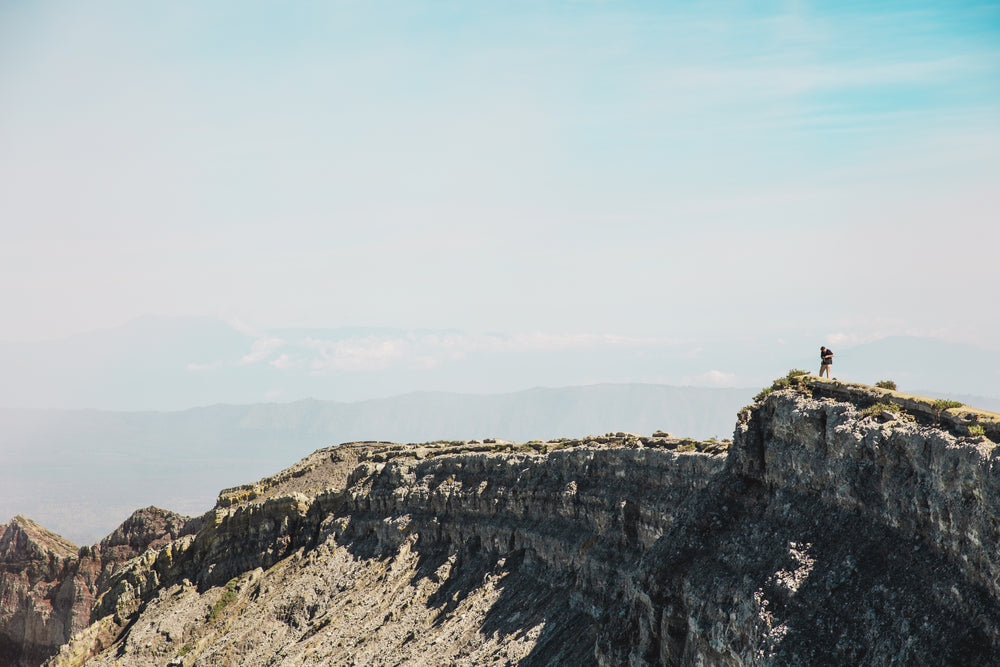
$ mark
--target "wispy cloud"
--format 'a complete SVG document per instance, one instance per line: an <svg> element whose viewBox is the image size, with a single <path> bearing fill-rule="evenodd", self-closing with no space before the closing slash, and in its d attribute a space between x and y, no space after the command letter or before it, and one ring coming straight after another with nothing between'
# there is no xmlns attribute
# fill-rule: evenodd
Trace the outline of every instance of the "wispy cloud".
<svg viewBox="0 0 1000 667"><path fill-rule="evenodd" d="M390 337L368 336L339 340L306 339L302 345L320 356L309 363L313 373L319 374L338 371L355 371L380 370L395 366L417 369L432 369L446 362L461 360L472 354L494 354L515 352L575 350L591 348L664 346L677 344L672 340L610 334L529 332L510 335L448 333L413 333Z"/></svg>
<svg viewBox="0 0 1000 667"><path fill-rule="evenodd" d="M285 344L284 340L273 337L264 337L253 342L250 352L241 358L238 363L241 365L251 364L266 360L271 355Z"/></svg>
<svg viewBox="0 0 1000 667"><path fill-rule="evenodd" d="M379 339L371 337L336 341L328 341L309 338L304 341L305 345L319 354L320 358L310 362L313 373L325 373L337 371L364 371L385 369L407 357L408 347L406 340Z"/></svg>
<svg viewBox="0 0 1000 667"><path fill-rule="evenodd" d="M949 327L932 327L934 328L908 326L900 324L895 326L881 326L877 328L868 329L860 328L854 331L830 333L824 336L825 342L832 346L850 347L870 343L885 338L895 336L905 336L948 339L953 340L963 340L961 333Z"/></svg>
<svg viewBox="0 0 1000 667"><path fill-rule="evenodd" d="M673 345L678 341L648 337L634 337L611 334L554 334L542 332L535 332L524 334L517 334L509 341L502 344L503 349L512 350L547 350L576 349L592 347L624 347L658 345Z"/></svg>
<svg viewBox="0 0 1000 667"><path fill-rule="evenodd" d="M736 374L717 370L710 370L693 378L695 386L723 387L738 387Z"/></svg>
<svg viewBox="0 0 1000 667"><path fill-rule="evenodd" d="M221 360L202 364L194 363L187 363L186 370L194 372L200 372L211 371L219 368L224 364Z"/></svg>
<svg viewBox="0 0 1000 667"><path fill-rule="evenodd" d="M269 365L279 370L287 370L296 367L300 365L299 361L287 354L283 354L268 362Z"/></svg>
<svg viewBox="0 0 1000 667"><path fill-rule="evenodd" d="M502 3L488 13L462 2L420 3L403 11L378 3L307 3L291 15L272 3L247 2L244 18L221 47L208 31L192 34L190 25L214 25L220 13L206 4L111 2L100 12L41 3L0 3L0 123L4 148L0 153L0 214L20 244L0 249L0 283L8 286L0 338L41 335L54 327L84 330L146 312L215 314L221 302L252 321L326 326L350 317L401 326L490 328L502 310L505 325L521 331L619 322L690 335L747 303L719 284L745 285L751 261L762 282L784 259L813 253L816 237L852 240L851 254L868 252L884 270L920 281L907 293L925 295L937 284L969 285L950 306L977 320L986 340L999 321L988 303L996 201L999 54L997 3L725 3L724 9L699 3ZM322 344L324 368L409 364L426 367L477 352L633 344L605 336L542 334ZM258 343L226 364L309 365L313 359L235 321L233 325ZM971 243L954 243L951 257L910 269L908 259L940 256L939 234L913 235L913 209L931 224L963 224ZM937 316L901 295L895 308L919 325ZM758 304L743 325L765 328L775 315ZM887 304L853 299L843 309L874 312ZM907 230L882 244L871 243L873 229ZM855 273L837 285L854 292L867 277ZM244 77L247 62L268 64Z"/></svg>
<svg viewBox="0 0 1000 667"><path fill-rule="evenodd" d="M588 349L635 347L665 347L678 345L679 341L653 337L637 337L614 334L576 333L557 333L535 331L510 334L472 334L456 332L402 332L387 334L354 335L345 338L327 339L311 336L299 339L256 333L259 337L251 343L251 350L233 362L216 361L209 364L188 364L189 371L209 371L224 365L237 366L265 364L279 371L304 369L313 374L370 371L400 368L415 370L428 370L478 354L488 355L525 352L552 352ZM255 332L252 328L243 326L245 333Z"/></svg>

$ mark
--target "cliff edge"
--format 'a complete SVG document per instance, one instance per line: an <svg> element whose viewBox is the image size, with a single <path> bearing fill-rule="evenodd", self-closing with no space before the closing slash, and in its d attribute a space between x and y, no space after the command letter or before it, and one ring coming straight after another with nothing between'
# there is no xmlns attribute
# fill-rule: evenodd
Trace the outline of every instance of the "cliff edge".
<svg viewBox="0 0 1000 667"><path fill-rule="evenodd" d="M357 443L319 450L289 469L253 484L226 490L193 532L152 547L114 569L100 591L89 621L48 665L546 664L595 665L1000 664L1000 467L993 429L1000 416L938 405L906 407L906 395L811 378L790 379L740 412L732 444L628 435L520 444L492 441L409 445Z"/></svg>

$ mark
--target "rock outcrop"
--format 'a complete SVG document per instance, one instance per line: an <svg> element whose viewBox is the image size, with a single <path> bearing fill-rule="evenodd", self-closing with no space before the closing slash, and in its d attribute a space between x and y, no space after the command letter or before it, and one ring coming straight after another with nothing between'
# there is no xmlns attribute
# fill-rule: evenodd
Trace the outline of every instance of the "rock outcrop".
<svg viewBox="0 0 1000 667"><path fill-rule="evenodd" d="M1000 658L1000 449L990 438L995 415L903 406L908 397L809 378L787 383L740 412L732 444L618 434L597 438L518 444L493 441L412 445L357 443L322 449L276 476L222 492L214 510L114 570L101 586L89 620L49 665L547 664L600 665L998 664Z"/></svg>
<svg viewBox="0 0 1000 667"><path fill-rule="evenodd" d="M198 521L151 507L136 512L113 533L97 545L79 548L28 519L18 516L0 530L0 666L29 667L39 665L51 656L77 632L88 626L98 591L106 586L116 568L149 549L161 546L175 537L197 528Z"/></svg>
<svg viewBox="0 0 1000 667"><path fill-rule="evenodd" d="M72 631L87 625L91 604L79 597L70 575L77 550L75 546L28 519L18 516L0 530L0 665L38 664L69 639Z"/></svg>
<svg viewBox="0 0 1000 667"><path fill-rule="evenodd" d="M1000 448L984 436L965 437L933 425L900 419L888 422L867 413L871 405L814 396L811 384L775 393L742 412L726 469L685 509L632 575L628 611L608 628L598 648L605 664L897 664L996 664L1000 659L1000 594L996 579L1000 550Z"/></svg>

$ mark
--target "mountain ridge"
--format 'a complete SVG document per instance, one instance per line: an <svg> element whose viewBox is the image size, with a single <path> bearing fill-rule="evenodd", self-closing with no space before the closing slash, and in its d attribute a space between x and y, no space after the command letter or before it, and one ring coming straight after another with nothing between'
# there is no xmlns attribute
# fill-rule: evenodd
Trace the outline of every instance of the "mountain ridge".
<svg viewBox="0 0 1000 667"><path fill-rule="evenodd" d="M597 385L491 395L468 396L429 392L353 404L306 400L289 404L225 405L174 412L40 411L0 410L0 449L8 465L21 471L0 489L0 519L19 513L30 516L79 543L91 542L116 526L138 505L152 504L188 514L201 514L213 503L219 485L235 485L261 476L320 447L348 441L372 439L403 441L496 437L514 440L582 435L622 430L650 433L661 428L698 438L725 437L732 432L732 415L754 395L752 390L681 388L657 385Z"/></svg>
<svg viewBox="0 0 1000 667"><path fill-rule="evenodd" d="M535 386L561 387L605 383L644 383L714 387L761 386L771 379L775 369L802 368L816 371L818 343L824 338L800 335L794 340L732 339L679 340L618 334L498 333L368 327L251 330L208 318L166 318L146 317L115 328L55 340L24 343L0 343L0 365L6 369L5 382L0 385L0 404L12 407L89 408L112 410L178 410L220 403L242 404L315 398L350 402L394 396L420 390L494 394L516 392ZM836 352L834 375L869 384L889 378L906 387L1000 398L1000 351L930 338L896 336L856 345L832 345Z"/></svg>
<svg viewBox="0 0 1000 667"><path fill-rule="evenodd" d="M624 433L521 443L500 440L440 441L406 445L370 441L323 448L276 474L220 492L214 509L139 556L117 565L95 596L89 624L46 664L54 666L276 664L578 664L902 664L984 664L1000 660L1000 513L1000 415L875 387L789 374L739 412L732 443Z"/></svg>

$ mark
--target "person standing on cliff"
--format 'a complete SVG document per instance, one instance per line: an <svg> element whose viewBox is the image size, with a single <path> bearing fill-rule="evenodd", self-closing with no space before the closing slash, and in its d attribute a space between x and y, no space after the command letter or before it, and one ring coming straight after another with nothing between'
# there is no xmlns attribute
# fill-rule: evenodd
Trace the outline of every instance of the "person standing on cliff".
<svg viewBox="0 0 1000 667"><path fill-rule="evenodd" d="M833 352L824 346L821 346L820 352L821 360L821 366L819 376L822 377L825 373L827 378L830 379L830 370L832 366Z"/></svg>

